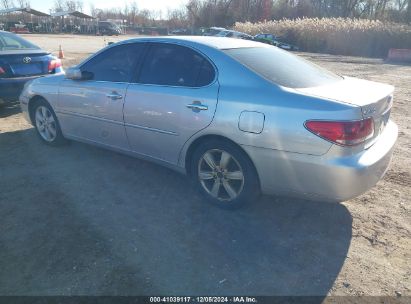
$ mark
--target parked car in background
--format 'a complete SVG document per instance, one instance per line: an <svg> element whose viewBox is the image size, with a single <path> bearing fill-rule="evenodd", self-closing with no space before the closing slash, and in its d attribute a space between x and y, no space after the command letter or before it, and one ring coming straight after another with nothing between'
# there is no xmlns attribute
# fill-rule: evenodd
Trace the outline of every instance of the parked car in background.
<svg viewBox="0 0 411 304"><path fill-rule="evenodd" d="M20 96L20 102L25 118L35 126L40 139L48 145L61 145L67 139L78 140L150 160L187 174L202 194L210 201L222 207L237 207L245 203L253 204L258 193L290 195L323 201L343 201L362 194L377 183L385 173L390 162L398 131L396 124L389 119L393 101L393 86L336 75L276 47L252 41L219 37L183 36L179 37L149 37L123 41L107 47L75 67L68 70L66 75L36 79L28 84Z"/></svg>
<svg viewBox="0 0 411 304"><path fill-rule="evenodd" d="M209 28L204 30L203 35L206 36L216 36L221 32L226 31L227 29L220 27L211 27Z"/></svg>
<svg viewBox="0 0 411 304"><path fill-rule="evenodd" d="M110 36L114 35L118 35L122 34L121 28L116 24L112 22L108 21L99 21L98 24L98 29L100 34L102 35L106 35Z"/></svg>
<svg viewBox="0 0 411 304"><path fill-rule="evenodd" d="M9 28L9 31L18 34L26 34L30 33L29 29L28 29L26 24L24 22L20 21L19 21L15 23L14 26Z"/></svg>
<svg viewBox="0 0 411 304"><path fill-rule="evenodd" d="M245 33L240 32L231 30L225 30L220 32L216 35L214 36L218 37L222 37L235 38L242 39L253 40L253 38L252 36Z"/></svg>
<svg viewBox="0 0 411 304"><path fill-rule="evenodd" d="M170 34L173 35L189 35L191 34L191 30L183 28L179 28L181 29L176 29L171 31Z"/></svg>
<svg viewBox="0 0 411 304"><path fill-rule="evenodd" d="M284 42L282 38L268 33L262 33L264 34L259 34L254 36L254 40L260 42L276 46L283 49L293 51L298 51L299 49L297 46Z"/></svg>
<svg viewBox="0 0 411 304"><path fill-rule="evenodd" d="M19 36L9 32L0 31L0 104L9 101L17 100L20 93L25 83L30 80L41 76L53 74L61 74L63 71L61 61L51 54Z"/></svg>

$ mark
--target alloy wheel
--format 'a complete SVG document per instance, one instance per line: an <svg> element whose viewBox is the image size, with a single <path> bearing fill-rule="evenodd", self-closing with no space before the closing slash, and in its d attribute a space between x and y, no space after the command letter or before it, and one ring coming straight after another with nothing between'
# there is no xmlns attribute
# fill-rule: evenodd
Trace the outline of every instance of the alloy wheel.
<svg viewBox="0 0 411 304"><path fill-rule="evenodd" d="M47 107L43 106L39 106L36 110L35 115L35 121L37 129L39 133L44 140L48 142L52 142L56 139L57 135L57 127L56 122L51 112Z"/></svg>
<svg viewBox="0 0 411 304"><path fill-rule="evenodd" d="M244 175L242 167L236 159L228 152L218 149L212 149L204 153L199 162L198 167L198 177L202 186L206 192L214 198L223 201L231 201L237 198L243 190L244 184Z"/></svg>

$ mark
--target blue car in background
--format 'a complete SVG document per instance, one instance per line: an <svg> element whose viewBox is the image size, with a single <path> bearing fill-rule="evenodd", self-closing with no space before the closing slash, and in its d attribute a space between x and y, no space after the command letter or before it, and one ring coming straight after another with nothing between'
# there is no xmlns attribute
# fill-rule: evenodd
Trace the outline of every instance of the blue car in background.
<svg viewBox="0 0 411 304"><path fill-rule="evenodd" d="M43 50L37 46L17 35L4 31L0 31L0 105L9 101L13 101L17 100L26 82L37 77L46 75L63 73L62 64L60 60L48 52Z"/></svg>

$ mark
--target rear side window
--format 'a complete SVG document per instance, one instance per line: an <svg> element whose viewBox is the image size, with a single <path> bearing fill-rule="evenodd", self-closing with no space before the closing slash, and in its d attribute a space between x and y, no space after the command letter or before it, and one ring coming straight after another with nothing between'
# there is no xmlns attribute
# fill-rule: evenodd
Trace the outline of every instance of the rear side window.
<svg viewBox="0 0 411 304"><path fill-rule="evenodd" d="M278 85L291 88L304 88L324 85L342 80L342 77L332 73L314 64L288 52L272 46L265 47L241 48L224 50L224 52L259 75Z"/></svg>
<svg viewBox="0 0 411 304"><path fill-rule="evenodd" d="M208 85L214 80L215 74L213 66L199 53L189 48L177 45L162 43L157 43L151 45L148 55L142 66L139 82L145 84L191 87L199 87Z"/></svg>
<svg viewBox="0 0 411 304"><path fill-rule="evenodd" d="M140 43L134 43L130 44L126 44L112 47L101 53L84 64L81 68L81 72L90 72L94 75L91 80L99 81L122 82L130 82L130 80L134 71L135 65L142 56L144 48L144 44Z"/></svg>

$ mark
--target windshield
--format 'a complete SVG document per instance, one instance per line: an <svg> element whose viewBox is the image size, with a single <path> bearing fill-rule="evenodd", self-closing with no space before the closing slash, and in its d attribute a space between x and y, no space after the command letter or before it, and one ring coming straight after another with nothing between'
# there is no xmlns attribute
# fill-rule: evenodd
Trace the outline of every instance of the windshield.
<svg viewBox="0 0 411 304"><path fill-rule="evenodd" d="M33 44L23 39L16 35L4 32L3 32L1 33L0 34L0 51L17 50L37 49L41 49L40 48Z"/></svg>
<svg viewBox="0 0 411 304"><path fill-rule="evenodd" d="M342 77L325 70L314 64L288 52L275 47L263 47L241 48L222 50L228 55L266 79L278 85L291 88L302 88L320 86L342 80Z"/></svg>

